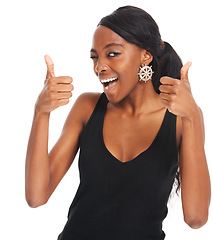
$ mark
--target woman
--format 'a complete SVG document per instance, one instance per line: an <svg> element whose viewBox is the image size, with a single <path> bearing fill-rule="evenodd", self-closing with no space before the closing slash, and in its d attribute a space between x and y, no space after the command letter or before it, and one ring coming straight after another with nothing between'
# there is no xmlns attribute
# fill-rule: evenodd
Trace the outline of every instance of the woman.
<svg viewBox="0 0 213 240"><path fill-rule="evenodd" d="M136 7L127 6L118 9L114 12L101 20L94 34L91 52L91 57L94 63L94 71L103 85L104 93L85 93L78 98L69 114L60 137L52 150L48 155L48 131L50 112L59 107L68 103L73 91L72 77L55 77L53 63L49 56L45 56L47 67L47 74L44 87L35 105L35 113L27 151L26 164L26 198L29 205L35 207L45 204L71 165L80 147L79 167L80 173L80 184L78 190L69 210L68 220L59 238L60 240L75 239L132 239L165 239L165 234L162 229L162 222L167 214L167 203L175 178L181 180L181 193L184 217L185 222L192 228L199 228L207 222L210 199L210 181L204 149L204 130L202 114L191 93L188 77L188 73L191 63L186 63L183 67L179 57L169 44L162 41L157 25L150 15Z"/></svg>

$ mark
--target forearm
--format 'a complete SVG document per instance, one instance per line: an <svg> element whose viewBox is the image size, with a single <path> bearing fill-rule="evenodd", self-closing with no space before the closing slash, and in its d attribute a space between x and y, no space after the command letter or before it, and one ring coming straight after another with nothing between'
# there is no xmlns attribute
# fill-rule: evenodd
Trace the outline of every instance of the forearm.
<svg viewBox="0 0 213 240"><path fill-rule="evenodd" d="M26 159L25 184L26 190L26 199L29 205L33 207L43 204L47 200L48 192L48 187L50 183L50 171L48 155L48 142L49 120L49 114L40 113L35 110L35 112L31 131L29 139L27 152Z"/></svg>
<svg viewBox="0 0 213 240"><path fill-rule="evenodd" d="M210 197L211 193L210 186L210 180L208 168L205 154L204 145L204 131L201 113L199 109L197 108L190 117L182 120L182 139L180 153L181 186L181 192L183 208L184 216L186 222L198 222L192 224L196 229L196 223L199 227L201 224L199 222L205 223L208 218L208 209L210 202Z"/></svg>

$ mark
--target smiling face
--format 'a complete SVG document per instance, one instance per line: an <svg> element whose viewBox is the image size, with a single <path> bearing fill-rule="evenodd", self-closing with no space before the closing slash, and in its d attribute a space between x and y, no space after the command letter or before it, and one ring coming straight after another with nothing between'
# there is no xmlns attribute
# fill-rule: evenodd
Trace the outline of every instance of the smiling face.
<svg viewBox="0 0 213 240"><path fill-rule="evenodd" d="M116 103L119 102L131 93L136 88L141 84L138 77L139 67L150 63L152 59L151 55L147 51L140 48L134 44L128 42L110 29L103 26L99 26L94 33L92 49L91 50L91 57L94 62L94 70L100 81L103 84L104 90L110 102Z"/></svg>

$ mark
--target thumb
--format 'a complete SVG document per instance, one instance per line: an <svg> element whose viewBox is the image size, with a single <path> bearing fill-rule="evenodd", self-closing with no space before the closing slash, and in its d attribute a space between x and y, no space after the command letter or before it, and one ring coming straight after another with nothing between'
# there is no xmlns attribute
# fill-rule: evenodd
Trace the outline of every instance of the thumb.
<svg viewBox="0 0 213 240"><path fill-rule="evenodd" d="M48 79L52 77L55 77L54 68L54 64L51 58L49 57L51 56L46 55L44 56L47 67L47 72L46 79Z"/></svg>
<svg viewBox="0 0 213 240"><path fill-rule="evenodd" d="M190 62L188 62L184 65L183 66L181 69L181 80L189 82L188 75L189 68L191 67L192 63L193 62L188 61Z"/></svg>

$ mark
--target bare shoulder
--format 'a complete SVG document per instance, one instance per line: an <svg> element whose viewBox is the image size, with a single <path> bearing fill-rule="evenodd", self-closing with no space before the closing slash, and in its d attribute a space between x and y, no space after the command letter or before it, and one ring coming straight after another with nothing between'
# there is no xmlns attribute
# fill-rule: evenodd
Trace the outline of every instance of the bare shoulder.
<svg viewBox="0 0 213 240"><path fill-rule="evenodd" d="M87 107L94 107L94 104L96 104L101 94L102 93L100 93L87 92L82 94L77 98L76 102L78 102L80 104L87 105Z"/></svg>
<svg viewBox="0 0 213 240"><path fill-rule="evenodd" d="M78 116L78 119L80 119L83 125L87 125L86 124L90 117L94 109L101 94L102 93L97 93L87 92L82 94L77 98L77 99L73 107L73 111L75 111Z"/></svg>

